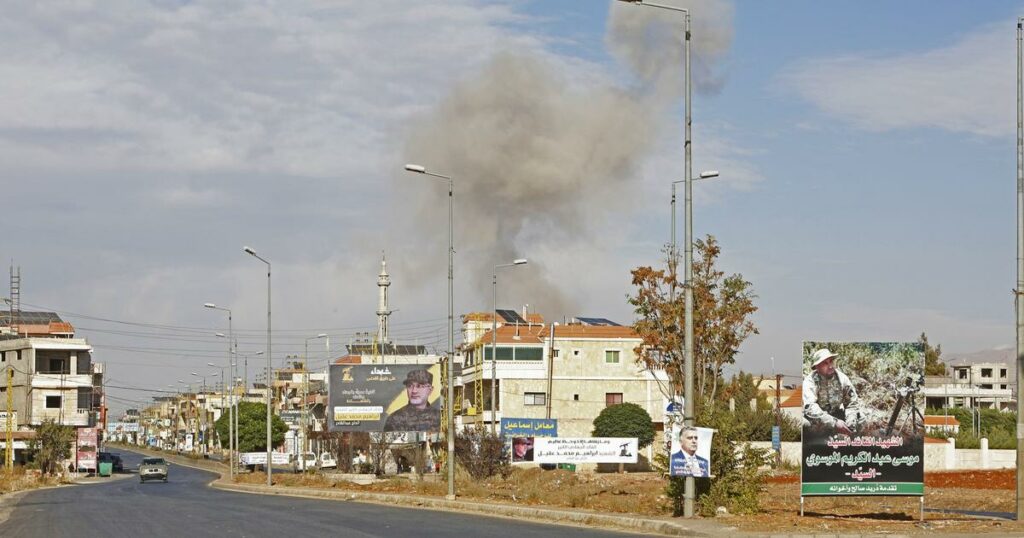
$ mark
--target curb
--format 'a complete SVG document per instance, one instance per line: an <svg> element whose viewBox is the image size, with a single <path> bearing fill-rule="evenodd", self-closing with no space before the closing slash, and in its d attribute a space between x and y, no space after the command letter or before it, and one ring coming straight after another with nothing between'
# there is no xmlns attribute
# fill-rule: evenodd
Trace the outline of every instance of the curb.
<svg viewBox="0 0 1024 538"><path fill-rule="evenodd" d="M225 471L222 464L193 460L173 454L159 453L173 463L219 474L220 478L211 482L210 486L222 490L242 493L324 499L400 506L409 508L448 511L521 520L526 519L541 523L594 527L610 530L628 531L671 536L711 537L729 533L739 533L736 528L705 520L673 521L661 519L566 510L506 505L471 501L449 500L435 497L291 487L284 486L270 487L264 485L232 484L226 482L223 475Z"/></svg>

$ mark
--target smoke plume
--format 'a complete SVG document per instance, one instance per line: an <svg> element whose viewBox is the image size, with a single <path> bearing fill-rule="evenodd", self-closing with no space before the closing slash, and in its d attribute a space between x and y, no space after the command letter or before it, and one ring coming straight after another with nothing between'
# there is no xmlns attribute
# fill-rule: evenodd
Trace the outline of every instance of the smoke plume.
<svg viewBox="0 0 1024 538"><path fill-rule="evenodd" d="M499 53L474 75L458 84L410 133L405 152L407 159L450 174L455 178L457 278L472 280L475 296L488 297L493 265L529 257L530 265L515 269L516 275L501 276L502 304L511 307L525 303L549 317L573 316L588 290L576 289L574 275L531 257L531 252L558 250L565 245L585 245L602 251L608 247L590 231L597 225L634 214L636 169L653 145L652 141L673 117L670 110L682 93L682 16L626 4L612 9L606 40L612 53L632 73L633 80L583 86L563 76L552 62L542 57L509 52ZM731 39L731 5L717 1L699 3L704 16L694 12L693 49L695 89L711 90L721 85L712 68L725 52ZM415 212L420 229L446 230L445 190L424 190L425 201ZM431 251L444 253L445 235L431 234ZM624 280L630 268L622 267Z"/></svg>

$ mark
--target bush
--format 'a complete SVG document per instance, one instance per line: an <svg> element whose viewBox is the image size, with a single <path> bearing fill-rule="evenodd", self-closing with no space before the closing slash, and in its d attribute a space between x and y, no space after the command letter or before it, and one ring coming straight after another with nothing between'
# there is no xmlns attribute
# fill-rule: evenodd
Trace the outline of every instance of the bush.
<svg viewBox="0 0 1024 538"><path fill-rule="evenodd" d="M642 449L648 446L653 442L655 433L652 419L645 409L634 403L625 403L605 407L593 421L594 428L591 434L595 437L611 437L638 438L638 447Z"/></svg>
<svg viewBox="0 0 1024 538"><path fill-rule="evenodd" d="M475 479L479 480L500 474L504 478L510 474L511 466L503 438L488 431L472 429L457 433L455 440L455 452L457 464L461 466Z"/></svg>

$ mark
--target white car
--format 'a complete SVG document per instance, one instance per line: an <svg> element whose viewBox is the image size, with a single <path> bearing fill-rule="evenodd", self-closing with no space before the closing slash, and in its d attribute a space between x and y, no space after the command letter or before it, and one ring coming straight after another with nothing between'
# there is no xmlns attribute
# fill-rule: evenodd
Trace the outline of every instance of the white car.
<svg viewBox="0 0 1024 538"><path fill-rule="evenodd" d="M320 456L320 468L326 469L331 468L337 468L337 461L331 453L327 452L323 452Z"/></svg>

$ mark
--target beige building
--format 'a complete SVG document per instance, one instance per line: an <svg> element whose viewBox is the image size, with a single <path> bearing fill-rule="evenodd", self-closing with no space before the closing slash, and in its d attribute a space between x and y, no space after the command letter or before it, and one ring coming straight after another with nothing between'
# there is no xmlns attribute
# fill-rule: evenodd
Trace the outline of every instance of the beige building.
<svg viewBox="0 0 1024 538"><path fill-rule="evenodd" d="M605 320L575 321L563 325L546 323L539 315L519 316L511 311L499 311L496 334L491 332L492 317L491 313L476 313L463 316L463 328L469 342L462 349L464 364L456 386L462 389L462 425L490 424L503 418L546 418L550 406L550 418L558 419L558 436L563 437L590 437L594 420L606 406L622 403L634 403L642 407L651 415L657 430L662 430L668 401L659 388L659 383L667 385L667 376L663 371L649 372L637 365L635 349L643 340L629 327L619 326ZM495 411L491 412L491 384L494 379L497 398ZM497 375L493 377L491 357L496 354L497 361L493 364Z"/></svg>

